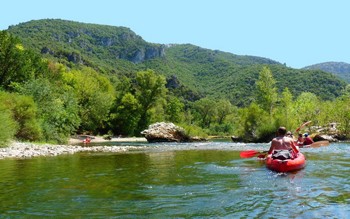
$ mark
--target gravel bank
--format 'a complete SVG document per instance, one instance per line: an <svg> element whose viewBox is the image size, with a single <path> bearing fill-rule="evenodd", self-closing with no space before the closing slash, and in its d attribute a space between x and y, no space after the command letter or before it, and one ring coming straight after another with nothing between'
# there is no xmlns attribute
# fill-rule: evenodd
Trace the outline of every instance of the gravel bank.
<svg viewBox="0 0 350 219"><path fill-rule="evenodd" d="M52 145L50 144L38 145L30 143L14 142L7 148L0 148L0 159L9 158L28 158L40 156L55 156L65 154L73 154L79 152L119 152L128 151L134 149L138 149L141 147L127 146L97 146L87 147L67 145Z"/></svg>

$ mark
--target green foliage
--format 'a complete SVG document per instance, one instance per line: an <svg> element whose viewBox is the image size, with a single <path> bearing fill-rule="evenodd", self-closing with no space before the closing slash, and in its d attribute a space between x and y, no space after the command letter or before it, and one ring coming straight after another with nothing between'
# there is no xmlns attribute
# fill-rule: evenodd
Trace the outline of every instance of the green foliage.
<svg viewBox="0 0 350 219"><path fill-rule="evenodd" d="M234 110L232 105L228 100L224 99L221 99L216 102L217 113L216 117L217 116L216 122L220 125L224 125L223 124L225 120L233 111Z"/></svg>
<svg viewBox="0 0 350 219"><path fill-rule="evenodd" d="M146 128L149 123L151 115L150 109L156 106L157 103L164 100L167 90L165 86L166 81L164 76L158 75L152 70L145 71L141 71L137 73L136 77L135 92L135 96L141 106L141 110L139 124L138 126L140 130Z"/></svg>
<svg viewBox="0 0 350 219"><path fill-rule="evenodd" d="M41 136L41 130L37 118L36 113L37 109L35 104L33 100L30 96L18 95L19 94L0 92L0 101L3 105L3 107L11 112L12 119L15 121L17 129L15 135L16 138L20 140L28 140L32 141L39 140Z"/></svg>
<svg viewBox="0 0 350 219"><path fill-rule="evenodd" d="M305 67L304 69L322 70L323 71L332 73L342 78L349 83L350 81L350 64L342 62L323 62L325 63L321 63Z"/></svg>
<svg viewBox="0 0 350 219"><path fill-rule="evenodd" d="M346 95L345 95L333 102L331 107L329 108L330 114L331 116L327 122L337 122L338 124L337 128L339 129L341 133L348 137L350 136L350 96Z"/></svg>
<svg viewBox="0 0 350 219"><path fill-rule="evenodd" d="M174 123L179 123L183 121L184 117L184 103L181 102L178 98L173 96L169 96L168 99L166 107L166 115L165 117L167 121L170 121Z"/></svg>
<svg viewBox="0 0 350 219"><path fill-rule="evenodd" d="M201 127L194 125L190 125L182 123L181 123L177 125L181 127L185 130L185 134L189 136L196 136L207 137L208 135L206 130L201 128Z"/></svg>
<svg viewBox="0 0 350 219"><path fill-rule="evenodd" d="M276 130L274 126L274 121L271 121L271 118L268 113L257 104L256 103L252 103L249 107L240 109L238 113L239 113L239 121L240 127L237 131L238 135L242 137L247 141L254 142L258 141L263 138L264 138L266 134L269 134L275 130Z"/></svg>
<svg viewBox="0 0 350 219"><path fill-rule="evenodd" d="M278 126L282 125L291 130L297 127L306 120L312 120L313 124L324 125L331 121L341 121L341 130L345 133L349 133L348 108L341 105L348 105L346 83L333 75L319 70L308 70L292 69L270 59L250 56L240 56L215 50L204 49L190 44L168 46L148 43L127 28L87 24L61 20L38 20L11 27L8 32L0 32L0 85L2 89L16 91L23 95L14 95L11 107L7 106L3 114L4 118L10 125L9 113L21 115L20 121L15 120L16 136L27 140L38 139L42 135L45 141L64 142L69 135L76 132L110 133L128 135L137 135L152 122L163 120L183 124L189 134L203 136L209 134L221 135L234 133L247 141L270 141ZM41 57L32 51L41 52ZM11 136L11 132L5 136Z"/></svg>
<svg viewBox="0 0 350 219"><path fill-rule="evenodd" d="M288 88L285 88L279 101L279 104L273 114L274 118L276 122L279 126L283 126L287 128L287 130L295 130L300 124L298 120L297 122L297 117L298 115L295 109L294 101L293 100L293 96L289 90Z"/></svg>
<svg viewBox="0 0 350 219"><path fill-rule="evenodd" d="M270 116L277 101L277 90L275 86L276 83L270 70L268 67L263 67L262 71L259 74L259 78L257 82L256 81L257 91L257 101L265 111L269 112Z"/></svg>
<svg viewBox="0 0 350 219"><path fill-rule="evenodd" d="M299 124L302 124L303 122L312 120L315 121L320 111L320 103L318 98L315 94L306 92L300 94L297 98L295 102L295 106L294 106L297 113L296 118Z"/></svg>
<svg viewBox="0 0 350 219"><path fill-rule="evenodd" d="M200 126L204 128L209 128L211 123L213 122L217 114L217 109L215 106L215 101L212 99L206 98L202 98L194 103L194 109L196 113L197 114L195 114L198 121L200 121Z"/></svg>
<svg viewBox="0 0 350 219"><path fill-rule="evenodd" d="M6 105L0 104L0 147L2 147L7 146L7 145L14 137L17 131L17 127L15 122L13 118L12 117L11 111L4 106ZM6 95L2 92L0 92L0 96Z"/></svg>
<svg viewBox="0 0 350 219"><path fill-rule="evenodd" d="M135 96L130 93L126 93L122 98L116 109L111 115L110 121L111 123L110 125L114 133L118 133L120 134L133 136L138 135L137 130L138 130L138 126L137 125L140 119L140 114L141 106L137 99L136 100Z"/></svg>
<svg viewBox="0 0 350 219"><path fill-rule="evenodd" d="M215 124L210 127L209 131L211 135L220 136L226 136L231 133L233 133L234 129L234 128L233 124L227 123L223 123L221 124Z"/></svg>
<svg viewBox="0 0 350 219"><path fill-rule="evenodd" d="M50 142L65 143L67 138L76 131L80 124L80 119L78 115L79 109L77 99L72 91L61 88L47 79L38 79L29 81L23 85L19 91L24 94L32 96L39 107L38 110L38 115L41 119L41 125L43 132L43 137L45 141Z"/></svg>
<svg viewBox="0 0 350 219"><path fill-rule="evenodd" d="M19 39L9 34L5 31L0 31L0 86L7 90L11 89L12 85L18 83L22 83L35 77L38 77L48 72L47 65L38 55L34 53L30 50L25 50L21 44Z"/></svg>
<svg viewBox="0 0 350 219"><path fill-rule="evenodd" d="M79 110L79 116L81 120L81 124L80 131L93 131L102 126L104 122L108 119L108 114L113 103L115 96L114 88L109 80L104 76L98 73L90 68L84 68L81 70L75 70L63 73L63 79L65 86L68 91L73 91L78 102Z"/></svg>
<svg viewBox="0 0 350 219"><path fill-rule="evenodd" d="M146 69L152 69L159 74L169 77L176 75L181 85L171 91L185 100L195 101L204 96L227 99L235 106L248 106L256 96L253 87L258 79L258 74L267 65L276 80L276 87L280 93L287 86L294 97L303 92L312 92L323 100L332 100L339 96L342 88L347 84L330 73L317 70L304 70L288 68L284 65L266 58L250 56L240 56L215 50L211 50L188 44L167 46L147 43L128 28L89 24L60 20L46 19L24 23L11 27L8 31L22 40L24 45L37 51L43 52L46 57L63 63L71 68L83 66L89 66L105 74L112 74L122 76L133 77L134 73Z"/></svg>

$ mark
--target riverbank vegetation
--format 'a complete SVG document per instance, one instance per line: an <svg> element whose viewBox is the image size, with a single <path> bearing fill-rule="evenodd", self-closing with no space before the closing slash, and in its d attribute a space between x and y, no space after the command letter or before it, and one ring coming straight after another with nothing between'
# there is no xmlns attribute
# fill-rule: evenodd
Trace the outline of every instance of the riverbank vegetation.
<svg viewBox="0 0 350 219"><path fill-rule="evenodd" d="M273 137L276 129L281 125L286 126L288 130L294 130L305 121L313 120L311 125L325 127L331 122L339 123L338 130L342 135L350 136L350 87L344 83L336 84L326 89L312 82L315 92L304 91L292 81L286 81L280 74L282 70L274 65L264 64L253 66L258 71L245 75L254 77L249 79L242 77L234 80L241 80L242 86L249 86L249 96L232 89L232 95L229 84L225 89L227 96L194 91L178 82L176 78L162 74L166 69L148 68L141 70L130 70L124 74L107 74L100 69L87 65L74 65L69 62L62 62L58 59L45 58L33 50L24 47L19 39L5 31L0 31L0 38L0 126L0 143L5 146L9 140L15 139L23 141L42 141L54 143L66 143L70 135L77 133L108 135L138 136L149 124L162 121L172 122L184 128L192 136L196 135L203 136L213 135L218 136L228 136L235 135L243 141L255 142L268 141ZM321 89L323 94L327 96L317 96Z"/></svg>

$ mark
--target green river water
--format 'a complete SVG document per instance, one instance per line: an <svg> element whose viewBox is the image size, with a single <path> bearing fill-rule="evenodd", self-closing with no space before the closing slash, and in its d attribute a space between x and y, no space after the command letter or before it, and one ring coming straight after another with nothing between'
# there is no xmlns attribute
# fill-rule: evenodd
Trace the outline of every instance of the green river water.
<svg viewBox="0 0 350 219"><path fill-rule="evenodd" d="M238 156L240 151L249 149L266 150L269 144L244 144L228 142L209 142L203 143L177 144L173 143L161 144L136 143L113 144L109 145L126 145L147 146L136 150L120 153L83 153L53 157L43 157L28 159L0 159L0 218L160 218L330 218L348 218L350 214L350 143L333 143L326 147L302 149L307 159L307 166L298 172L283 174L270 171L265 167L263 162L255 158L243 159Z"/></svg>

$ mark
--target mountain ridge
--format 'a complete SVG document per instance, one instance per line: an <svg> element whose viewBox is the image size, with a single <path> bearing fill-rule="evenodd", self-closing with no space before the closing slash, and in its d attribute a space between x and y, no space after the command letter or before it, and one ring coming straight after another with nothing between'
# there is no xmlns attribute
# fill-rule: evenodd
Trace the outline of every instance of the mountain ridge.
<svg viewBox="0 0 350 219"><path fill-rule="evenodd" d="M98 69L101 73L132 76L139 70L151 69L170 78L175 75L180 83L194 92L198 92L205 96L220 97L228 98L234 104L239 106L249 104L255 91L253 87L263 66L269 66L278 83L278 90L282 91L287 86L295 96L303 92L312 92L324 99L332 99L340 95L342 88L346 85L344 81L330 73L317 70L296 69L290 68L276 61L267 58L254 56L243 56L217 50L212 50L189 44L171 44L167 45L147 42L128 28L94 24L89 24L58 19L43 19L26 22L9 28L10 33L20 38L25 46L34 49L45 57L53 59L70 67L85 65ZM312 83L304 80L305 76L312 79Z"/></svg>
<svg viewBox="0 0 350 219"><path fill-rule="evenodd" d="M303 68L304 69L315 70L321 70L323 71L332 73L347 81L349 84L350 82L350 64L345 62L339 62L329 61L331 62L326 62L310 65Z"/></svg>

